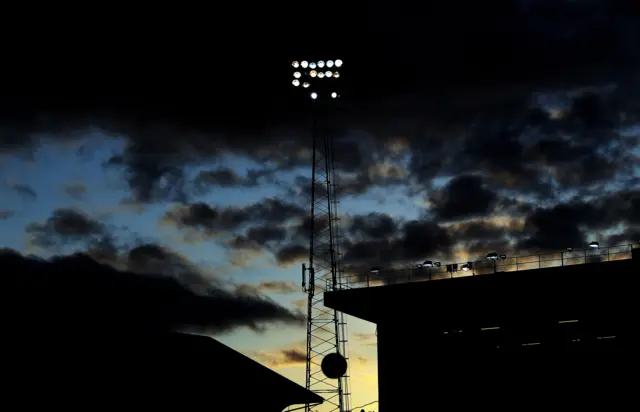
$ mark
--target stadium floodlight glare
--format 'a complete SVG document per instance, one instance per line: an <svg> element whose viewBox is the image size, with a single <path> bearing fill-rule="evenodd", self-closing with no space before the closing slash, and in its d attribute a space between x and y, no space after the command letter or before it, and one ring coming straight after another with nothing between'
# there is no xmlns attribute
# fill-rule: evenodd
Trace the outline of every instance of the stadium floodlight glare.
<svg viewBox="0 0 640 412"><path fill-rule="evenodd" d="M423 265L423 266L427 267L431 267L433 266L433 262L428 260L424 262Z"/></svg>
<svg viewBox="0 0 640 412"><path fill-rule="evenodd" d="M310 61L303 60L301 61L292 61L293 71L293 86L297 87L301 86L306 89L308 88L312 100L316 100L321 95L335 99L340 97L339 91L325 91L323 85L317 85L320 89L316 87L315 79L329 79L336 78L340 77L340 73L332 70L328 70L328 68L334 67L338 67L342 65L342 61L338 60L316 61ZM327 69L322 70L325 66ZM323 84L327 81L323 80Z"/></svg>
<svg viewBox="0 0 640 412"><path fill-rule="evenodd" d="M573 250L573 248L572 247L568 247L566 250L568 251L566 252L572 252Z"/></svg>
<svg viewBox="0 0 640 412"><path fill-rule="evenodd" d="M599 243L595 241L594 241L589 244L590 249L591 248L592 248L596 249L599 248Z"/></svg>
<svg viewBox="0 0 640 412"><path fill-rule="evenodd" d="M498 254L496 252L492 252L492 253L487 254L486 258L489 260L497 260L498 258Z"/></svg>
<svg viewBox="0 0 640 412"><path fill-rule="evenodd" d="M502 254L498 256L501 258L499 259L506 260L507 257L506 254Z"/></svg>
<svg viewBox="0 0 640 412"><path fill-rule="evenodd" d="M434 267L441 267L441 262L435 262L433 263Z"/></svg>
<svg viewBox="0 0 640 412"><path fill-rule="evenodd" d="M379 273L380 269L379 267L373 267L370 269L370 273Z"/></svg>

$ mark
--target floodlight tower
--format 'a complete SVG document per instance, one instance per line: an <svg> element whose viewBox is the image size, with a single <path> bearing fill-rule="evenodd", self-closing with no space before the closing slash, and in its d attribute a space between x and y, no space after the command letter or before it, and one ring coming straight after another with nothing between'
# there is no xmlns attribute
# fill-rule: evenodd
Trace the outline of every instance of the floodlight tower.
<svg viewBox="0 0 640 412"><path fill-rule="evenodd" d="M330 120L339 100L342 60L293 61L293 84L311 104L313 123L313 141L309 264L302 267L302 286L308 297L307 332L306 388L322 396L328 411L350 412L347 333L344 314L324 306L324 291L342 289L347 283L341 271L337 212L336 179L332 133L330 129ZM306 405L305 411L310 412L310 405Z"/></svg>

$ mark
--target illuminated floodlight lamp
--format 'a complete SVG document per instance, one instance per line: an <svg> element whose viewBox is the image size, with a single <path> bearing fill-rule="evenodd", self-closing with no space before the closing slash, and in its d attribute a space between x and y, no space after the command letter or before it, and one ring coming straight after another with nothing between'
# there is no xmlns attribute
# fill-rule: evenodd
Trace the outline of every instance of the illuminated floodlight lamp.
<svg viewBox="0 0 640 412"><path fill-rule="evenodd" d="M315 100L315 98L316 100L318 96L317 93L313 92L310 95L311 99Z"/></svg>
<svg viewBox="0 0 640 412"><path fill-rule="evenodd" d="M566 250L568 251L566 252L572 252L573 250L573 248L572 247L568 247Z"/></svg>
<svg viewBox="0 0 640 412"><path fill-rule="evenodd" d="M338 59L336 60L335 61L335 66L339 68L340 67L341 67L343 63L342 60Z"/></svg>
<svg viewBox="0 0 640 412"><path fill-rule="evenodd" d="M415 267L418 268L422 268L423 266L423 265L419 263L418 265L417 263Z"/></svg>
<svg viewBox="0 0 640 412"><path fill-rule="evenodd" d="M497 260L498 258L498 254L496 252L492 252L492 253L487 254L486 258L489 260Z"/></svg>
<svg viewBox="0 0 640 412"><path fill-rule="evenodd" d="M332 68L334 66L334 62L331 60L330 60L326 62L326 66L329 68Z"/></svg>
<svg viewBox="0 0 640 412"><path fill-rule="evenodd" d="M501 260L505 260L507 258L506 254L500 254L499 257Z"/></svg>
<svg viewBox="0 0 640 412"><path fill-rule="evenodd" d="M312 77L316 77L318 73L314 70L311 70L309 73L310 76Z"/></svg>
<svg viewBox="0 0 640 412"><path fill-rule="evenodd" d="M308 63L307 61L302 61L300 64L301 67L303 68L307 68L309 64Z"/></svg>
<svg viewBox="0 0 640 412"><path fill-rule="evenodd" d="M333 76L334 78L338 78L340 77L340 73L338 71L334 71L336 72L333 72Z"/></svg>
<svg viewBox="0 0 640 412"><path fill-rule="evenodd" d="M433 267L433 262L428 260L423 263L424 268L425 267Z"/></svg>
<svg viewBox="0 0 640 412"><path fill-rule="evenodd" d="M434 267L439 267L437 268L441 267L441 263L439 262L435 262L433 263Z"/></svg>
<svg viewBox="0 0 640 412"><path fill-rule="evenodd" d="M473 264L472 262L468 262L468 263L462 265L462 267L461 267L463 271L468 271L472 269L473 268Z"/></svg>
<svg viewBox="0 0 640 412"><path fill-rule="evenodd" d="M293 86L297 87L300 86L300 81L298 79L294 79L292 82Z"/></svg>
<svg viewBox="0 0 640 412"><path fill-rule="evenodd" d="M310 62L309 64L309 68L314 69L316 68L316 63L314 62Z"/></svg>
<svg viewBox="0 0 640 412"><path fill-rule="evenodd" d="M298 61L294 61L293 63L292 61L292 67L297 68L300 66L300 65Z"/></svg>
<svg viewBox="0 0 640 412"><path fill-rule="evenodd" d="M308 88L310 85L310 83L306 82L305 82L301 85L305 88Z"/></svg>
<svg viewBox="0 0 640 412"><path fill-rule="evenodd" d="M337 98L338 96L339 95L335 92L332 92L331 95L332 98Z"/></svg>
<svg viewBox="0 0 640 412"><path fill-rule="evenodd" d="M594 241L590 243L589 242L589 247L592 248L596 249L599 248L599 243L595 241Z"/></svg>
<svg viewBox="0 0 640 412"><path fill-rule="evenodd" d="M319 68L323 68L325 65L324 61L320 60L322 61L318 61L317 66Z"/></svg>
<svg viewBox="0 0 640 412"><path fill-rule="evenodd" d="M370 273L377 273L375 274L379 273L380 269L379 267L373 267L370 269Z"/></svg>
<svg viewBox="0 0 640 412"><path fill-rule="evenodd" d="M297 79L301 77L301 73L297 71L295 72L294 72L293 76Z"/></svg>
<svg viewBox="0 0 640 412"><path fill-rule="evenodd" d="M325 73L321 71L317 73L317 77L320 78L324 78L325 74Z"/></svg>
<svg viewBox="0 0 640 412"><path fill-rule="evenodd" d="M326 71L325 74L326 77L332 77L333 75L334 74L330 71Z"/></svg>

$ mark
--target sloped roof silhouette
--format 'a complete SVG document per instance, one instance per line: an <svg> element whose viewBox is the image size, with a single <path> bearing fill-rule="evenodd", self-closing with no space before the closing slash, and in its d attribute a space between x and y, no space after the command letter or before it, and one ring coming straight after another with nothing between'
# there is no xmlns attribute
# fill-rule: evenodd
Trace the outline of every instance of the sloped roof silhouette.
<svg viewBox="0 0 640 412"><path fill-rule="evenodd" d="M3 385L4 401L11 402L11 396L17 396L23 403L22 394L26 389L37 398L47 399L48 406L70 405L90 398L99 403L112 403L116 405L143 404L147 407L179 402L182 407L201 407L206 404L212 405L214 410L226 410L282 412L287 406L322 403L323 398L210 337L179 333L138 334L108 334L102 335L77 333L60 336L43 336L39 340L35 334L6 336L2 351L3 373L12 379Z"/></svg>
<svg viewBox="0 0 640 412"><path fill-rule="evenodd" d="M322 398L210 337L174 332L188 327L224 332L239 326L250 326L260 321L273 319L296 320L287 310L265 300L250 297L244 298L218 289L214 295L199 296L169 278L121 272L81 256L48 261L37 258L27 258L0 250L0 320L3 328L0 361L5 379L1 389L4 403L44 402L49 407L87 407L87 402L104 407L106 402L119 409L137 404L146 408L172 406L200 408L206 405L209 410L254 410L279 412L291 405L323 402Z"/></svg>

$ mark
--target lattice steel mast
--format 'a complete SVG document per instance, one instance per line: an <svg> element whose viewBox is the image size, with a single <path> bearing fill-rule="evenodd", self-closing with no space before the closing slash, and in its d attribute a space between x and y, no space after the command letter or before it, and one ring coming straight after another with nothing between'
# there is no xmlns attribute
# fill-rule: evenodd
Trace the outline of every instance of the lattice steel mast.
<svg viewBox="0 0 640 412"><path fill-rule="evenodd" d="M332 290L341 289L345 281L341 270L339 240L339 219L337 215L336 178L333 148L333 135L330 129L330 120L336 108L338 99L338 83L336 79L340 77L341 61L294 62L295 71L293 85L308 89L309 95L313 101L313 141L310 232L310 251L308 267L303 264L303 289L308 295L307 335L306 388L322 396L326 402L320 409L328 411L350 412L349 371L337 379L329 379L322 371L321 364L324 357L329 354L338 353L349 362L346 323L343 314L324 306L324 293L327 289ZM308 412L312 409L308 404L305 409Z"/></svg>

